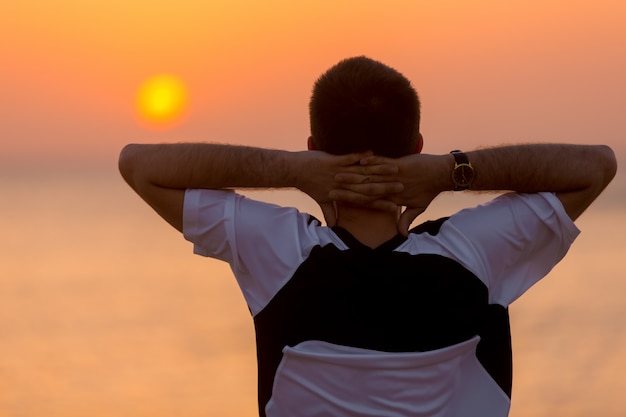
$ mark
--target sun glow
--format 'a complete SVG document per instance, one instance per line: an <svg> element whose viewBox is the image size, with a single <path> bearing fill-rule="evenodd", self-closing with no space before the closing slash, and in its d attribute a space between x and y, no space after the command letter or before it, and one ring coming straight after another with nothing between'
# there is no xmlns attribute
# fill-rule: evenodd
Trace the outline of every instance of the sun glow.
<svg viewBox="0 0 626 417"><path fill-rule="evenodd" d="M187 89L181 78L168 74L161 74L149 78L141 84L138 90L136 98L136 107L142 121L153 127L170 127L180 122L187 108L188 96Z"/></svg>

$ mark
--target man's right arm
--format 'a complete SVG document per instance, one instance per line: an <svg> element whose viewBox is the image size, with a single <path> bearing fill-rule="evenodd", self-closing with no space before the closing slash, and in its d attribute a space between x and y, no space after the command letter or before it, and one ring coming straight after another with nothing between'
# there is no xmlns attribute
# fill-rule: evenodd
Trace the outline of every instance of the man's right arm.
<svg viewBox="0 0 626 417"><path fill-rule="evenodd" d="M562 203L567 213L573 220L577 219L605 188L615 175L617 165L614 153L609 147L601 145L526 144L482 149L466 153L475 170L475 177L470 189L476 191L510 191L527 193L542 192L554 192ZM400 220L399 229L405 233L413 220L424 211L433 199L442 192L453 190L454 186L451 177L454 161L453 155L424 155L416 154L394 160L399 169L394 177L384 179L398 181L404 184L404 189L401 193L386 197L399 204L407 207ZM367 178L356 171L341 173L335 178L343 184L343 190L334 190L330 197L340 200L365 201L363 195L367 194L368 181L373 181L371 177ZM374 156L362 159L361 165L389 163L388 159Z"/></svg>

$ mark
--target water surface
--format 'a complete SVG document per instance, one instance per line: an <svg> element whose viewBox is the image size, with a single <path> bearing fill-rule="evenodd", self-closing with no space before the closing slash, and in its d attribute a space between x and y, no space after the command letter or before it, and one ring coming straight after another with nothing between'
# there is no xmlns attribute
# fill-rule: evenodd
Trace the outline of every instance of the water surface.
<svg viewBox="0 0 626 417"><path fill-rule="evenodd" d="M3 238L0 243L0 415L14 417L77 417L254 416L256 408L256 369L253 328L250 315L226 264L192 255L190 244L151 211L122 181L113 169L70 169L33 172L3 172L0 177L0 228ZM565 260L552 273L511 307L514 351L514 377L512 417L624 416L625 404L623 376L626 372L626 281L622 259L626 256L626 212L617 192L621 187L613 186L596 206L577 222L583 233ZM462 205L481 201L488 197L466 198L455 196L441 196L427 213L430 218L446 215ZM318 214L310 201L294 192L266 192L261 198L297 205Z"/></svg>

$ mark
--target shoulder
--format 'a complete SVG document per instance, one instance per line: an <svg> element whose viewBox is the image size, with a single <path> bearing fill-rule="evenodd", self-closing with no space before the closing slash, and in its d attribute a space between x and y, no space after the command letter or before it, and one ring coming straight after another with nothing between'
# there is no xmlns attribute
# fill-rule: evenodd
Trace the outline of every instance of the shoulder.
<svg viewBox="0 0 626 417"><path fill-rule="evenodd" d="M487 223L483 223L482 220L489 218L493 221L503 221L509 224L511 216L525 210L529 213L518 220L528 220L534 217L544 218L549 213L555 213L560 217L566 214L558 198L552 193L523 194L515 193L507 193L499 196L486 203L470 208L463 209L452 215L440 218L436 220L429 220L414 227L409 232L416 235L426 233L432 236L439 234L440 230L448 220L457 225L481 223L481 230L488 230L493 228L493 224Z"/></svg>
<svg viewBox="0 0 626 417"><path fill-rule="evenodd" d="M293 236L296 231L300 236L310 234L305 232L312 232L321 227L321 223L314 217L293 207L282 206L250 198L231 190L188 189L185 193L183 216L183 230L185 238L195 243L204 240L213 240L228 241L237 246L246 246L243 239L250 240L263 235L263 243L279 242Z"/></svg>
<svg viewBox="0 0 626 417"><path fill-rule="evenodd" d="M299 266L307 259L314 247L342 243L330 228L322 226L320 222L308 213L301 212L293 207L287 207L252 199L231 191L197 190L187 190L185 206L185 238L194 243L194 252L200 255L215 258L229 263L253 315L259 312L290 278Z"/></svg>
<svg viewBox="0 0 626 417"><path fill-rule="evenodd" d="M526 288L547 273L565 254L579 232L565 211L557 197L551 193L525 194L510 193L502 195L483 205L462 210L449 217L425 223L413 229L403 249L412 253L428 253L440 255L455 260L482 280L493 291L506 278L526 283L518 287Z"/></svg>
<svg viewBox="0 0 626 417"><path fill-rule="evenodd" d="M484 236L488 238L493 238L497 235L504 233L512 233L521 237L546 230L573 240L579 232L571 219L567 214L561 202L555 194L550 192L534 193L511 193L501 195L486 203L473 208L461 210L450 218L452 224L475 237Z"/></svg>

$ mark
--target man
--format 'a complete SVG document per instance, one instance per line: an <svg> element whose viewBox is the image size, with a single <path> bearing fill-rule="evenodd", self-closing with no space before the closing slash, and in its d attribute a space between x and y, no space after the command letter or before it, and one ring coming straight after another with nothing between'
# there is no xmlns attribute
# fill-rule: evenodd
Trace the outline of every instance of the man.
<svg viewBox="0 0 626 417"><path fill-rule="evenodd" d="M566 253L579 231L572 223L596 198L615 175L616 161L609 147L547 144L510 146L442 155L421 154L423 140L419 130L419 100L408 80L394 69L362 56L341 61L316 81L310 105L311 131L307 151L295 152L212 144L127 145L120 156L120 171L131 187L167 221L193 243L195 253L229 262L254 318L257 343L260 416L507 416L511 390L511 352L508 305L546 274ZM448 218L427 222L409 231L410 224L441 191L464 190L512 190L483 206L464 210ZM311 196L321 207L328 226L297 210L246 199L229 188L240 187L295 187Z"/></svg>

